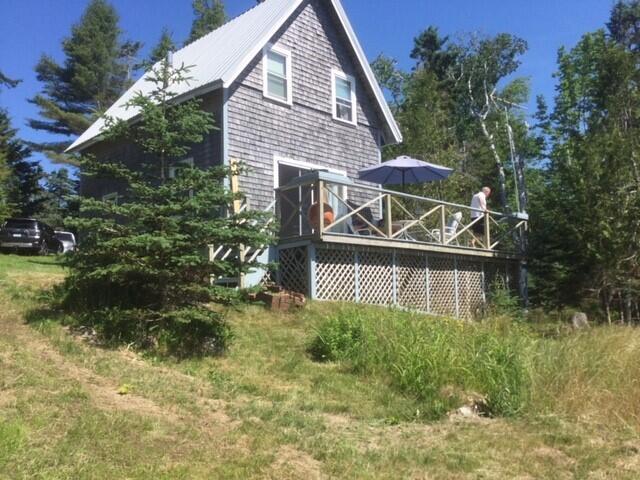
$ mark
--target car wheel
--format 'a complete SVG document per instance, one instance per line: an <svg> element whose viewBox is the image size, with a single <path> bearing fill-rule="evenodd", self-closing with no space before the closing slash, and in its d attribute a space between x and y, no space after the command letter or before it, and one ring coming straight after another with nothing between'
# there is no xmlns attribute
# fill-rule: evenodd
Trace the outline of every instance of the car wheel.
<svg viewBox="0 0 640 480"><path fill-rule="evenodd" d="M39 255L45 256L49 254L49 248L45 240L41 244L39 249L38 252Z"/></svg>
<svg viewBox="0 0 640 480"><path fill-rule="evenodd" d="M57 248L57 254L63 254L64 252L64 247L62 243L58 243Z"/></svg>

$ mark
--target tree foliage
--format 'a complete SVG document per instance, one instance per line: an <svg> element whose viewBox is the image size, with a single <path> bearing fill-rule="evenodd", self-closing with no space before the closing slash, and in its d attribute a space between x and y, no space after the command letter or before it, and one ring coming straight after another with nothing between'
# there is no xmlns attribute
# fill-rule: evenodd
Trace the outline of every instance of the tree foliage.
<svg viewBox="0 0 640 480"><path fill-rule="evenodd" d="M0 208L3 212L4 216L15 215L30 217L36 214L40 209L43 201L42 194L42 189L39 182L44 174L38 162L29 160L31 153L30 149L18 138L16 129L12 127L10 119L6 110L0 109L0 183L3 187L3 193L0 197Z"/></svg>
<svg viewBox="0 0 640 480"><path fill-rule="evenodd" d="M265 227L266 215L258 212L230 213L229 206L240 197L226 189L224 179L230 172L222 167L205 170L184 167L174 176L167 175L167 166L179 167L191 144L200 141L214 126L212 116L202 110L199 99L175 105L172 87L188 78L188 69L183 66L175 68L165 60L153 70L149 79L155 86L149 96L137 95L127 106L138 109L140 120L132 127L125 122L111 120L105 135L112 141L131 141L146 153L147 162L143 169L132 171L119 161L101 162L88 158L83 161L83 175L121 185L118 202L82 198L80 206L81 215L71 223L81 233L82 247L69 261L70 273L65 284L63 304L83 321L95 324L106 337L136 342L142 346L154 345L175 354L214 353L223 350L228 338L228 330L222 317L205 305L220 298L221 290L210 285L210 281L221 276L232 276L251 267L232 256L224 260L209 261L204 252L207 245L257 246L269 243L271 233Z"/></svg>
<svg viewBox="0 0 640 480"><path fill-rule="evenodd" d="M60 168L57 170L44 175L43 200L41 209L38 215L40 219L54 228L61 229L68 218L77 216L78 212L78 195L79 181L72 176L67 168Z"/></svg>
<svg viewBox="0 0 640 480"><path fill-rule="evenodd" d="M163 28L160 38L158 42L151 52L148 59L142 65L145 69L149 69L158 62L166 58L169 53L175 50L176 46L170 32L167 28Z"/></svg>
<svg viewBox="0 0 640 480"><path fill-rule="evenodd" d="M528 129L519 105L527 102L529 93L528 82L522 78L512 78L520 63L520 57L526 50L526 42L507 33L492 37L469 36L455 42L440 34L437 28L429 27L415 38L411 56L416 62L411 72L398 71L396 61L381 54L372 65L380 84L390 93L394 112L402 130L404 140L401 145L387 147L384 153L386 159L403 153L455 168L455 174L446 181L446 199L465 204L482 185L489 185L500 191L504 191L500 203L503 208L514 209L517 200L515 192L523 189L511 180L514 167L523 169L537 157L540 145ZM409 187L413 192L441 197L442 184L427 184Z"/></svg>
<svg viewBox="0 0 640 480"><path fill-rule="evenodd" d="M188 40L184 43L188 44L191 43L224 24L226 21L226 16L224 6L222 0L193 0L192 5L195 18L194 18Z"/></svg>
<svg viewBox="0 0 640 480"><path fill-rule="evenodd" d="M135 42L121 42L117 11L105 0L91 0L79 22L72 27L71 35L63 41L62 47L65 57L64 63L60 64L48 55L43 55L35 68L38 80L44 85L42 91L30 100L38 107L40 118L28 120L31 128L62 136L63 140L38 144L37 148L45 152L54 162L73 163L73 158L62 153L73 138L87 129L96 118L115 102L130 84L135 56L142 44Z"/></svg>
<svg viewBox="0 0 640 480"><path fill-rule="evenodd" d="M640 18L638 2L617 2L613 9L608 29L585 34L573 49L561 49L558 58L558 82L555 109L544 118L550 151L550 163L546 181L547 189L535 210L533 251L534 269L539 279L537 294L540 300L556 304L562 303L577 304L591 298L604 310L610 320L617 317L628 320L639 317L638 306L640 295L640 265L638 258L640 227L640 166L638 162L640 126L639 55L636 36Z"/></svg>

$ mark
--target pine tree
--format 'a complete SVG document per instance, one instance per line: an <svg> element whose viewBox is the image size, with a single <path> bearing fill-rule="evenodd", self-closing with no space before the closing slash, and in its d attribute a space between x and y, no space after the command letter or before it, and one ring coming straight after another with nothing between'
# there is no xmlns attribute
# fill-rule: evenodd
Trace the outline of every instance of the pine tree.
<svg viewBox="0 0 640 480"><path fill-rule="evenodd" d="M40 118L28 120L31 128L67 137L63 140L40 144L37 147L48 155L54 162L73 163L73 158L61 153L74 137L82 133L102 113L117 100L130 83L132 59L141 45L135 42L120 42L120 33L117 11L105 0L91 0L79 22L72 27L71 35L62 42L62 49L65 55L65 61L61 66L51 56L43 55L36 67L37 79L44 84L42 92L29 100L38 107Z"/></svg>
<svg viewBox="0 0 640 480"><path fill-rule="evenodd" d="M27 160L31 152L21 140L17 138L16 131L12 126L6 110L0 109L0 161L4 160L5 181L6 189L5 211L10 205L12 213L25 217L34 216L40 209L42 202L42 189L39 182L43 174L38 162Z"/></svg>
<svg viewBox="0 0 640 480"><path fill-rule="evenodd" d="M20 84L20 80L14 80L8 77L1 71L0 72L0 87L5 86L11 88L17 86L19 82Z"/></svg>
<svg viewBox="0 0 640 480"><path fill-rule="evenodd" d="M193 21L191 31L188 39L184 44L189 44L221 26L226 22L226 16L224 6L222 0L193 0L192 5L195 17Z"/></svg>
<svg viewBox="0 0 640 480"><path fill-rule="evenodd" d="M542 200L534 203L533 252L538 297L556 306L563 305L599 304L608 321L640 319L640 261L638 257L638 239L640 235L640 102L640 72L638 68L637 27L640 23L639 2L618 2L613 9L608 29L585 34L573 49L561 49L558 56L558 83L555 107L544 123L549 136L550 152L550 166L546 181L548 187Z"/></svg>
<svg viewBox="0 0 640 480"><path fill-rule="evenodd" d="M150 163L134 172L118 161L109 163L86 159L83 165L83 175L108 179L122 186L120 201L112 202L81 198L80 216L72 222L82 236L82 248L70 258L70 273L65 283L63 304L82 322L93 324L104 336L136 343L141 346L155 345L173 353L182 354L210 353L222 350L228 337L228 331L221 316L206 306L207 302L216 301L220 292L209 284L212 278L234 275L250 266L237 263L232 257L211 262L202 252L207 245L258 246L270 243L270 234L263 229L267 218L264 213L244 212L227 216L231 203L240 198L225 187L224 179L230 170L220 167L206 170L181 168L175 177L166 175L168 166L178 166L193 144L202 141L204 135L214 127L212 115L202 110L199 98L174 105L172 87L188 78L188 68L173 68L166 60L152 69L148 80L155 85L149 96L137 95L127 104L140 110L140 121L133 125L110 119L106 138L115 141L130 140L142 150Z"/></svg>
<svg viewBox="0 0 640 480"><path fill-rule="evenodd" d="M13 208L9 201L9 181L11 178L11 170L8 164L8 159L10 152L10 141L4 140L6 135L0 132L0 224L4 218L8 217L12 214ZM19 80L14 80L6 76L0 70L0 88L4 87L13 88L19 83ZM6 112L0 108L0 125L4 122L3 118L6 118Z"/></svg>
<svg viewBox="0 0 640 480"><path fill-rule="evenodd" d="M167 54L175 50L176 46L172 38L170 31L166 27L162 31L160 38L158 42L151 52L149 58L144 64L145 69L150 68L158 62L166 58Z"/></svg>
<svg viewBox="0 0 640 480"><path fill-rule="evenodd" d="M12 212L11 206L9 203L9 197L8 193L9 187L9 180L11 176L11 172L7 162L7 152L0 148L0 224L6 218L10 216Z"/></svg>
<svg viewBox="0 0 640 480"><path fill-rule="evenodd" d="M68 169L61 168L53 172L45 175L45 179L43 197L43 202L39 218L53 227L62 228L66 219L73 216L77 216L78 210L78 201L77 197L78 193L79 182L71 176Z"/></svg>

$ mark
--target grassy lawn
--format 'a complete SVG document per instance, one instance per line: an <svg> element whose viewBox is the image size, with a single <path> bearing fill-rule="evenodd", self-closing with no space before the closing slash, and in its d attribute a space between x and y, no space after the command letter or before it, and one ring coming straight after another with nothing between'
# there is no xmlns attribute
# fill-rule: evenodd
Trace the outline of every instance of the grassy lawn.
<svg viewBox="0 0 640 480"><path fill-rule="evenodd" d="M393 388L379 376L356 375L339 363L312 362L306 350L318 324L340 306L313 303L302 314L271 314L255 306L229 312L235 336L230 352L223 358L177 362L142 356L126 349L102 349L71 335L55 321L28 313L39 306L38 293L62 279L64 274L54 258L0 255L0 478L82 479L145 478L155 479L232 478L314 479L319 478L630 478L640 477L640 429L635 414L637 408L624 396L622 387L638 383L637 370L627 371L607 357L602 369L614 369L611 381L603 384L594 376L601 364L580 370L569 356L562 360L569 371L584 371L580 378L555 376L535 390L540 393L536 410L511 419L457 418L428 423L420 418L421 403ZM636 355L640 334L631 330L593 331L574 347L591 350L602 359L597 334L602 333L613 349L622 346ZM541 351L558 358L553 339L541 339ZM619 403L624 409L611 408L601 402ZM563 409L552 398L561 398Z"/></svg>

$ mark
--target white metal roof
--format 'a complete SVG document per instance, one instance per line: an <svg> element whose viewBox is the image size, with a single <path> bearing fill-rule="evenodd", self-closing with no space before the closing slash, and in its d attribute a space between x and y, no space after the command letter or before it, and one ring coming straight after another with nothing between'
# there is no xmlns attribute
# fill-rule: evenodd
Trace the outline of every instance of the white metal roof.
<svg viewBox="0 0 640 480"><path fill-rule="evenodd" d="M289 18L304 0L265 0L217 29L179 50L173 54L173 64L190 66L190 81L175 86L174 91L181 98L189 98L205 91L220 87L228 87ZM333 5L368 82L386 121L389 130L397 143L402 140L401 134L343 8L339 0L326 0L329 4ZM147 81L148 73L139 78L104 114L115 119L129 120L136 116L137 110L124 107L138 92L147 93L153 88L153 84ZM68 148L66 152L79 151L97 140L104 126L104 117L97 120Z"/></svg>

